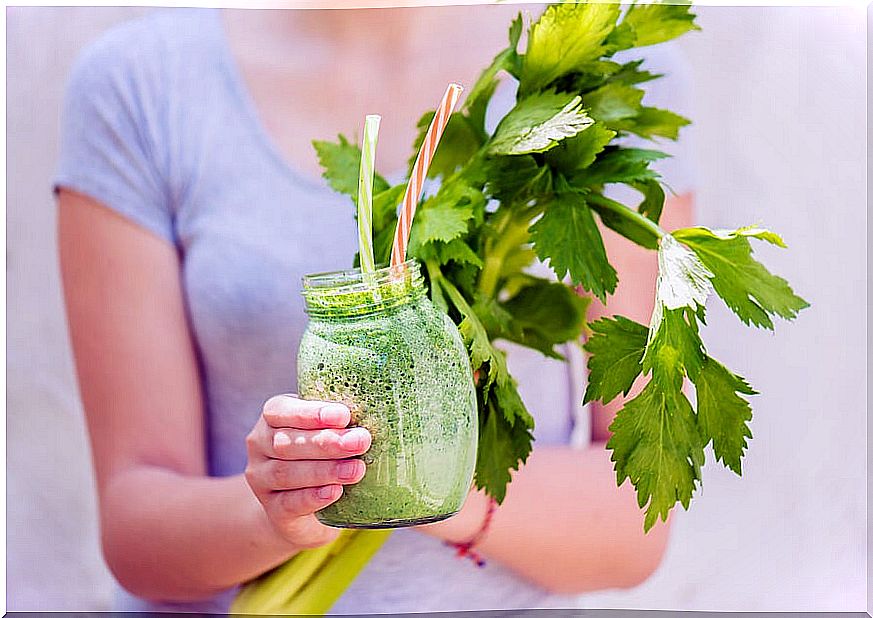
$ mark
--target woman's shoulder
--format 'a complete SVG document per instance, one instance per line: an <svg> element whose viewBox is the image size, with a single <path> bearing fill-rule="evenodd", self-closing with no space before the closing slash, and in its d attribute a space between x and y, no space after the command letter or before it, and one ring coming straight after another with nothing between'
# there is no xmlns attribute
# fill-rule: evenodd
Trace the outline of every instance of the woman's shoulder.
<svg viewBox="0 0 873 618"><path fill-rule="evenodd" d="M169 76L181 68L190 67L198 57L207 58L215 51L211 48L220 40L220 23L216 11L208 9L161 9L111 27L82 49L73 66L67 88L80 90L82 94L93 96L108 88L115 90L141 89Z"/></svg>
<svg viewBox="0 0 873 618"><path fill-rule="evenodd" d="M204 86L215 72L206 70L215 65L214 42L220 23L213 11L172 9L155 11L111 28L84 48L75 61L67 82L61 117L60 148L54 186L72 188L127 216L167 240L174 240L173 223L170 204L183 190L190 159L187 150L173 145L190 143L189 134L199 126L197 112L203 117Z"/></svg>

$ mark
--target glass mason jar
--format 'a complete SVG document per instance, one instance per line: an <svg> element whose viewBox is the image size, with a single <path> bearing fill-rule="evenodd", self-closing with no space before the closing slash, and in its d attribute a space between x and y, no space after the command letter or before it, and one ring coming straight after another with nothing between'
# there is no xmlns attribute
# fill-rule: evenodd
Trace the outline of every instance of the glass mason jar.
<svg viewBox="0 0 873 618"><path fill-rule="evenodd" d="M351 410L351 426L364 426L372 435L372 447L362 456L367 470L360 483L345 486L341 499L316 513L318 520L327 525L346 528L396 528L443 520L459 511L469 490L475 466L478 435L477 400L468 356L460 335L451 319L432 305L426 294L418 263L413 260L366 275L358 269L304 276L303 291L309 322L300 346L298 360L298 386L302 398L344 402Z"/></svg>

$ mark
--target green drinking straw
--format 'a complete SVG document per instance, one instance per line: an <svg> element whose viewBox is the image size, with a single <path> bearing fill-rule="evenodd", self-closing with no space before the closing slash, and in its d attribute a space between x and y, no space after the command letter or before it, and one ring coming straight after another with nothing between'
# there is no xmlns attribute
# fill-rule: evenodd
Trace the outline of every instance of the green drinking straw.
<svg viewBox="0 0 873 618"><path fill-rule="evenodd" d="M375 266L372 233L372 207L376 144L381 117L377 115L367 115L365 120L358 188L357 215L358 225L360 265L363 273L367 274L375 272Z"/></svg>

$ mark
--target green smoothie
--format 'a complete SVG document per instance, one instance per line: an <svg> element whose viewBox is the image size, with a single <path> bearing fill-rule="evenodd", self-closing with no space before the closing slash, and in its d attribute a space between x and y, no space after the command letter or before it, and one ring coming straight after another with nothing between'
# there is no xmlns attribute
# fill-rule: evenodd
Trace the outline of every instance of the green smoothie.
<svg viewBox="0 0 873 618"><path fill-rule="evenodd" d="M345 486L341 499L317 513L318 519L329 526L358 528L404 527L444 519L459 511L470 488L475 465L478 428L476 398L468 356L456 327L446 315L436 309L427 298L417 265L410 261L400 270L383 269L363 282L359 270L308 277L303 284L310 321L302 340L298 360L299 393L305 398L344 402L352 411L352 424L366 427L373 436L372 446L363 457L367 470L360 483Z"/></svg>

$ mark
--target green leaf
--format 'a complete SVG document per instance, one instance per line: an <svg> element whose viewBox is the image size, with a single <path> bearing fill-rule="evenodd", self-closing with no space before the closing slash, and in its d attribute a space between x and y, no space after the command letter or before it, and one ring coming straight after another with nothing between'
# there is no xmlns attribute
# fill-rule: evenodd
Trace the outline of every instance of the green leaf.
<svg viewBox="0 0 873 618"><path fill-rule="evenodd" d="M583 99L585 107L592 117L611 126L613 122L637 116L642 110L641 102L644 95L644 91L629 85L618 82L608 84L586 94Z"/></svg>
<svg viewBox="0 0 873 618"><path fill-rule="evenodd" d="M461 293L453 283L444 279L431 279L431 286L440 286L462 317L458 327L461 335L470 355L472 369L476 371L486 365L494 365L493 360L496 354L485 329L480 320ZM488 367L490 375L492 369Z"/></svg>
<svg viewBox="0 0 873 618"><path fill-rule="evenodd" d="M445 264L452 261L461 264L469 264L481 269L483 264L481 259L465 241L457 238L448 243L435 242L434 244L439 262Z"/></svg>
<svg viewBox="0 0 873 618"><path fill-rule="evenodd" d="M520 90L523 95L543 89L563 75L576 71L590 62L599 59L606 51L605 40L614 27L621 9L618 4L596 3L564 3L549 6L530 30L520 78Z"/></svg>
<svg viewBox="0 0 873 618"><path fill-rule="evenodd" d="M649 530L659 518L665 521L670 510L679 501L687 510L693 493L701 479L701 468L704 462L703 449L707 441L701 435L693 409L682 391L685 375L698 380L707 357L698 333L697 315L691 308L665 309L658 298L649 337L642 360L642 372L651 374L651 378L641 393L618 412L609 430L614 432L606 447L611 450L619 485L628 477L637 491L639 505L646 508L645 529Z"/></svg>
<svg viewBox="0 0 873 618"><path fill-rule="evenodd" d="M481 189L469 184L468 176L459 172L444 180L438 192L419 206L414 217L409 244L409 253L414 256L425 257L424 246L435 241L449 242L467 233L470 223L481 220L486 201Z"/></svg>
<svg viewBox="0 0 873 618"><path fill-rule="evenodd" d="M443 266L452 263L459 265L471 265L477 269L482 267L482 260L464 239L457 238L449 242L432 241L417 248L416 256L420 261L432 263L439 266Z"/></svg>
<svg viewBox="0 0 873 618"><path fill-rule="evenodd" d="M583 196L575 192L560 193L546 204L543 216L530 228L531 238L538 256L544 261L548 261L559 280L569 273L574 284L582 284L585 289L604 301L616 288L617 276L607 257L599 229Z"/></svg>
<svg viewBox="0 0 873 618"><path fill-rule="evenodd" d="M679 502L687 509L694 491L701 479L700 470L704 460L703 446L696 424L693 410L680 388L664 389L662 384L652 379L639 395L627 403L616 415L609 428L612 433L606 448L611 450L619 487L625 480L630 480L637 492L639 506L646 509L644 527L647 532L660 517L664 522L675 504Z"/></svg>
<svg viewBox="0 0 873 618"><path fill-rule="evenodd" d="M511 470L517 470L526 461L531 451L533 438L530 428L522 422L510 423L504 415L505 410L521 404L516 392L514 398L509 391L504 390L498 393L493 393L480 413L479 444L475 476L475 483L478 488L484 490L500 504L505 499L506 488L511 479Z"/></svg>
<svg viewBox="0 0 873 618"><path fill-rule="evenodd" d="M572 137L564 140L556 147L549 151L546 155L546 162L552 167L568 175L585 168L592 164L596 158L617 134L600 123L596 123Z"/></svg>
<svg viewBox="0 0 873 618"><path fill-rule="evenodd" d="M656 74L645 70L641 70L640 67L644 62L643 58L623 64L619 70L609 76L609 81L630 85L647 82L664 76L662 74Z"/></svg>
<svg viewBox="0 0 873 618"><path fill-rule="evenodd" d="M688 125L691 121L670 111L641 105L644 91L621 81L611 81L605 85L584 95L585 108L596 121L605 123L612 129L634 133L644 138L663 137L675 140L681 127Z"/></svg>
<svg viewBox="0 0 873 618"><path fill-rule="evenodd" d="M511 22L508 34L511 50L516 51L523 29L523 17L521 12L519 12L514 20Z"/></svg>
<svg viewBox="0 0 873 618"><path fill-rule="evenodd" d="M405 189L405 185L399 184L377 193L373 198L373 236L374 256L377 264L388 263L397 220L397 208L402 199ZM356 258L355 265L359 265Z"/></svg>
<svg viewBox="0 0 873 618"><path fill-rule="evenodd" d="M616 62L609 60L596 60L577 68L576 72L562 78L555 82L555 87L559 90L579 93L583 94L597 88L609 81L610 77L621 70L622 65Z"/></svg>
<svg viewBox="0 0 873 618"><path fill-rule="evenodd" d="M591 125L593 121L582 108L581 96L549 91L530 96L520 101L503 119L498 126L489 147L490 154L503 155L520 155L537 152L544 152L556 146L561 140L575 135Z"/></svg>
<svg viewBox="0 0 873 618"><path fill-rule="evenodd" d="M605 42L609 53L613 54L617 51L628 49L634 46L635 34L632 27L628 23L619 22Z"/></svg>
<svg viewBox="0 0 873 618"><path fill-rule="evenodd" d="M517 384L508 371L503 353L492 346L485 330L476 313L465 301L458 290L450 283L442 281L440 285L463 316L459 329L470 353L473 370L487 370L485 376L480 376L479 390L479 443L475 479L476 486L484 490L499 502L505 498L506 488L511 479L510 472L517 469L527 459L532 447L534 421L524 405L517 391Z"/></svg>
<svg viewBox="0 0 873 618"><path fill-rule="evenodd" d="M517 48L523 27L522 16L520 12L510 25L509 32L509 47L498 54L487 68L482 72L474 85L469 92L464 105L464 109L472 127L481 133L482 137L487 137L485 130L485 118L488 104L499 82L497 77L502 69L514 74L518 60Z"/></svg>
<svg viewBox="0 0 873 618"><path fill-rule="evenodd" d="M489 194L496 199L507 204L525 204L539 196L551 193L552 189L552 180L551 171L548 166L540 166L530 154L513 157L496 157L490 160L488 164L489 176L486 188Z"/></svg>
<svg viewBox="0 0 873 618"><path fill-rule="evenodd" d="M547 356L554 358L563 358L554 348L558 345L579 339L584 331L587 310L591 298L580 295L573 289L561 283L535 279L502 305L512 319L512 328L507 328L505 338L540 351Z"/></svg>
<svg viewBox="0 0 873 618"><path fill-rule="evenodd" d="M748 237L758 235L764 240L775 243L778 236L766 230L755 232L755 228L744 228L733 233L721 231L717 233L703 227L693 227L674 231L672 235L693 250L708 269L715 275L712 280L715 291L735 314L745 323L770 329L774 328L772 317L776 315L788 320L795 318L799 311L809 306L807 302L795 294L786 280L770 273L763 265L752 257L752 248Z"/></svg>
<svg viewBox="0 0 873 618"><path fill-rule="evenodd" d="M706 357L702 342L699 336L695 314L687 308L679 309L664 309L656 330L652 335L642 360L643 372L653 371L656 376L672 386L677 384L681 388L681 380L686 374L694 380L699 373Z"/></svg>
<svg viewBox="0 0 873 618"><path fill-rule="evenodd" d="M642 107L636 116L619 120L612 123L611 128L627 131L648 139L655 137L662 137L674 140L678 139L679 129L690 124L690 120L667 110L651 107Z"/></svg>
<svg viewBox="0 0 873 618"><path fill-rule="evenodd" d="M642 360L648 338L648 329L643 325L622 316L611 318L603 318L588 325L593 332L583 348L590 354L587 366L589 370L588 382L583 403L598 400L605 404L610 402L620 393L626 396L642 370Z"/></svg>
<svg viewBox="0 0 873 618"><path fill-rule="evenodd" d="M638 206L637 210L653 221L658 223L663 210L665 199L665 193L659 181L654 179L630 183L631 185L643 195L643 200Z"/></svg>
<svg viewBox="0 0 873 618"><path fill-rule="evenodd" d="M504 338L511 333L516 336L520 336L520 327L516 325L511 314L494 297L487 297L480 294L473 306L473 310L480 319L482 323L489 335L489 339L494 340L500 338Z"/></svg>
<svg viewBox="0 0 873 618"><path fill-rule="evenodd" d="M428 178L448 177L471 159L482 145L479 134L469 120L460 113L456 112L451 115L435 152L427 173ZM417 125L419 132L414 144L414 152L408 162L408 168L411 170L435 112L430 110L422 116Z"/></svg>
<svg viewBox="0 0 873 618"><path fill-rule="evenodd" d="M356 204L357 198L359 173L360 169L361 150L358 146L349 142L343 135L338 135L338 143L315 140L312 143L316 151L320 165L324 169L323 176L335 191L349 195ZM373 193L376 194L389 188L389 184L377 173L374 178L374 184Z"/></svg>
<svg viewBox="0 0 873 618"><path fill-rule="evenodd" d="M382 191L374 195L373 200L373 227L374 231L380 231L386 228L391 228L392 233L396 225L397 217L397 210L405 191L405 184L399 184Z"/></svg>
<svg viewBox="0 0 873 618"><path fill-rule="evenodd" d="M416 210L410 235L409 250L414 256L424 244L436 241L449 242L466 233L468 228L468 223L473 217L472 208L469 203L453 203L432 198Z"/></svg>
<svg viewBox="0 0 873 618"><path fill-rule="evenodd" d="M504 419L514 427L520 427L530 430L534 428L534 420L528 411L521 398L517 388L517 381L510 375L506 366L504 353L497 349L497 370L490 400L493 402L495 397ZM522 455L518 454L520 461L525 460Z"/></svg>
<svg viewBox="0 0 873 618"><path fill-rule="evenodd" d="M740 228L733 230L710 230L714 235L725 240L729 240L734 237L740 236L762 240L781 248L786 248L787 246L781 236L767 229L753 225Z"/></svg>
<svg viewBox="0 0 873 618"><path fill-rule="evenodd" d="M630 27L634 34L633 45L639 47L651 45L667 41L680 36L689 31L701 29L694 23L695 15L690 10L690 6L686 4L669 4L654 3L650 4L634 4L629 7L621 23Z"/></svg>
<svg viewBox="0 0 873 618"><path fill-rule="evenodd" d="M477 370L492 359L491 346L486 332L477 319L466 317L460 322L459 330L469 350L471 359L471 363L473 370Z"/></svg>
<svg viewBox="0 0 873 618"><path fill-rule="evenodd" d="M742 378L732 373L714 359L708 357L694 382L696 387L699 428L705 445L712 440L716 460L723 462L725 466L741 476L742 472L741 460L747 447L747 438L751 439L752 435L748 425L752 417L751 408L747 400L737 394L753 395L757 393Z"/></svg>
<svg viewBox="0 0 873 618"><path fill-rule="evenodd" d="M669 156L659 151L635 148L609 147L587 168L578 172L571 177L571 183L575 186L580 187L595 186L613 183L635 183L656 180L659 176L657 172L648 167L651 162Z"/></svg>

